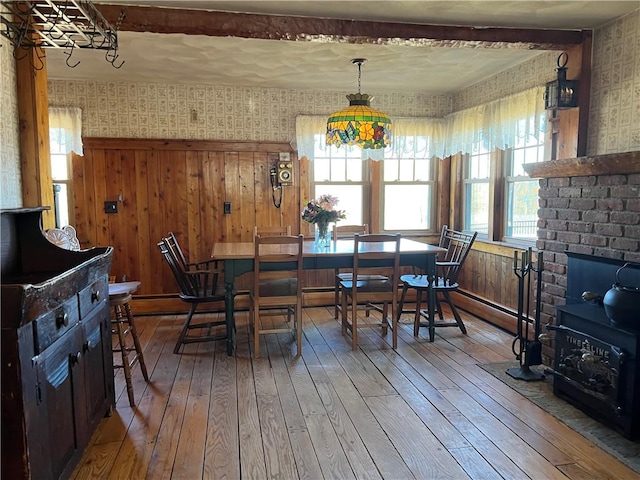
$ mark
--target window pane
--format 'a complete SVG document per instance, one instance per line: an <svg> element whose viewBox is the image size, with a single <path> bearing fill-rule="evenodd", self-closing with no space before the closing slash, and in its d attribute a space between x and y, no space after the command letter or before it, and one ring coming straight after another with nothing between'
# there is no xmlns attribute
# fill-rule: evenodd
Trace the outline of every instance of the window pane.
<svg viewBox="0 0 640 480"><path fill-rule="evenodd" d="M60 228L63 226L69 225L69 211L68 184L54 184L54 203L55 209L56 227Z"/></svg>
<svg viewBox="0 0 640 480"><path fill-rule="evenodd" d="M383 178L385 182L390 182L397 181L398 179L399 160L395 159L386 159L385 157L383 165Z"/></svg>
<svg viewBox="0 0 640 480"><path fill-rule="evenodd" d="M465 206L465 224L464 229L468 231L476 231L480 234L488 234L489 220L489 183L473 183L466 185Z"/></svg>
<svg viewBox="0 0 640 480"><path fill-rule="evenodd" d="M326 158L317 158L312 162L313 168L314 181L328 181L330 178L330 171L331 161Z"/></svg>
<svg viewBox="0 0 640 480"><path fill-rule="evenodd" d="M355 159L348 159L346 165L346 180L354 182L362 182L363 162L359 157Z"/></svg>
<svg viewBox="0 0 640 480"><path fill-rule="evenodd" d="M67 154L51 154L51 171L53 180L68 180L68 169Z"/></svg>
<svg viewBox="0 0 640 480"><path fill-rule="evenodd" d="M431 161L428 159L417 159L415 162L415 180L420 181L426 181L430 180L431 176L430 171L431 165Z"/></svg>
<svg viewBox="0 0 640 480"><path fill-rule="evenodd" d="M388 231L411 230L428 230L430 227L430 212L431 208L430 185L405 185L386 185L384 191L384 230Z"/></svg>
<svg viewBox="0 0 640 480"><path fill-rule="evenodd" d="M399 162L400 169L399 170L399 181L414 181L414 163L413 159L404 159Z"/></svg>
<svg viewBox="0 0 640 480"><path fill-rule="evenodd" d="M482 154L478 155L469 157L469 166L468 179L482 179L489 178L490 168L490 154Z"/></svg>
<svg viewBox="0 0 640 480"><path fill-rule="evenodd" d="M538 181L529 181L509 182L507 190L508 199L507 222L507 228L506 235L510 237L533 239L537 239L538 199Z"/></svg>
<svg viewBox="0 0 640 480"><path fill-rule="evenodd" d="M315 194L314 198L318 198L320 195L329 194L338 198L339 202L337 208L346 211L346 218L340 221L346 224L363 224L363 187L359 185L320 184L315 184Z"/></svg>

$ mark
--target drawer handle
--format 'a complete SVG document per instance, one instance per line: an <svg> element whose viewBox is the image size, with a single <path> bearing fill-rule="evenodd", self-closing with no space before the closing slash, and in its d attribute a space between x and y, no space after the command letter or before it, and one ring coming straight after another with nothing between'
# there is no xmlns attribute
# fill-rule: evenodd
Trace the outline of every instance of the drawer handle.
<svg viewBox="0 0 640 480"><path fill-rule="evenodd" d="M78 352L74 354L70 354L70 361L72 365L78 364L80 360L82 355L81 352Z"/></svg>
<svg viewBox="0 0 640 480"><path fill-rule="evenodd" d="M89 340L83 344L83 350L85 353L90 351L93 346L90 341Z"/></svg>
<svg viewBox="0 0 640 480"><path fill-rule="evenodd" d="M59 329L60 328L68 326L69 322L69 317L66 311L62 313L59 313L56 317L56 325Z"/></svg>
<svg viewBox="0 0 640 480"><path fill-rule="evenodd" d="M95 290L97 291L92 291L91 298L92 303L100 300L100 294L99 290Z"/></svg>

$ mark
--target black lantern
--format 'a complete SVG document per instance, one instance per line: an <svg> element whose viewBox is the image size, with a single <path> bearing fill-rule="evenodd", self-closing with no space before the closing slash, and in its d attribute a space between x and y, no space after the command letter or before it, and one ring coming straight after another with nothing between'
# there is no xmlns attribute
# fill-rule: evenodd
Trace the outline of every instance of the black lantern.
<svg viewBox="0 0 640 480"><path fill-rule="evenodd" d="M564 52L559 55L557 62L557 79L546 84L545 93L545 109L566 109L573 108L578 106L578 80L567 80L566 76L567 70L566 66L568 59L568 54Z"/></svg>

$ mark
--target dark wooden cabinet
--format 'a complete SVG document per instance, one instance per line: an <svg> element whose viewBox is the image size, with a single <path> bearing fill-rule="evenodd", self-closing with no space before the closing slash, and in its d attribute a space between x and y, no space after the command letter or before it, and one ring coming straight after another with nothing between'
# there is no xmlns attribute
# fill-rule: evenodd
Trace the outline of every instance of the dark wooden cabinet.
<svg viewBox="0 0 640 480"><path fill-rule="evenodd" d="M72 471L101 419L110 412L114 404L114 393L110 319L108 300L108 275L112 254L112 247L96 248L77 252L60 249L43 238L41 227L41 208L2 210L2 318L2 478L54 479L67 477Z"/></svg>

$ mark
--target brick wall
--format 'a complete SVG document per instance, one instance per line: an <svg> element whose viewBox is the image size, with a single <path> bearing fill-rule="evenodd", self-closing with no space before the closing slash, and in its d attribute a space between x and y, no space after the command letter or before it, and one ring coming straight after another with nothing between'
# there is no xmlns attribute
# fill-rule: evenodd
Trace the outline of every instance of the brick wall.
<svg viewBox="0 0 640 480"><path fill-rule="evenodd" d="M541 324L554 323L556 306L565 304L567 263L566 251L611 258L640 263L640 174L552 178L540 179L538 234L537 248L544 251L545 265L541 298Z"/></svg>

